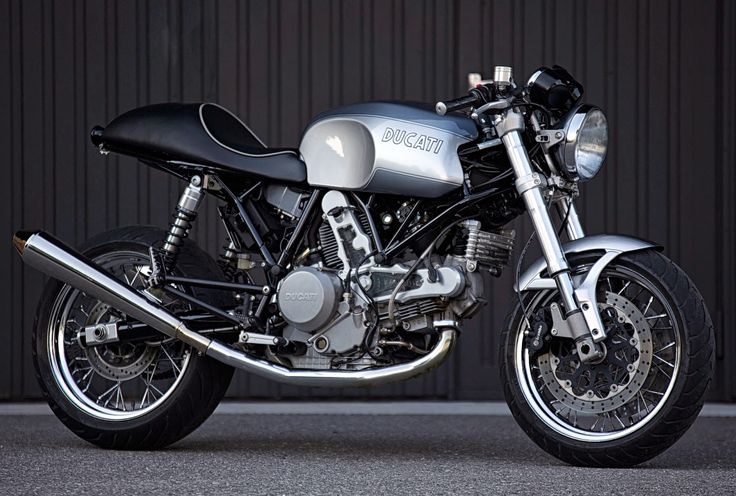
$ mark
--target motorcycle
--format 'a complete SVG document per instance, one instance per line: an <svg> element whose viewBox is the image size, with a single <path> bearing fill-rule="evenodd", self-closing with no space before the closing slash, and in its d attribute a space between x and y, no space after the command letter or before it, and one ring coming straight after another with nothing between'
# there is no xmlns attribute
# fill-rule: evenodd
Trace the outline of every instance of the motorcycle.
<svg viewBox="0 0 736 496"><path fill-rule="evenodd" d="M212 413L228 387L234 368L289 385L313 387L366 387L411 379L440 365L451 351L465 322L486 303L485 278L500 275L512 259L516 234L506 225L526 212L534 229L516 264L515 304L501 333L500 368L506 400L517 423L543 450L568 463L586 466L631 466L652 458L672 445L695 421L713 373L714 329L701 295L687 275L652 242L621 235L586 235L574 204L581 183L592 179L603 166L608 142L608 124L601 108L581 102L584 88L561 66L539 68L524 85L516 85L510 67L496 66L492 80L480 82L467 95L431 106L405 102L373 102L348 105L320 114L307 126L298 149L268 148L238 117L214 103L160 104L134 109L91 131L91 140L101 153L122 153L186 181L168 230L145 226L124 227L94 236L78 252L44 231L18 231L12 240L25 263L51 276L40 301L33 333L33 353L38 380L54 413L77 436L103 448L155 450L175 442L193 431ZM228 238L217 261L187 238L206 194L219 201L218 212ZM522 260L535 235L544 255L521 272Z"/></svg>

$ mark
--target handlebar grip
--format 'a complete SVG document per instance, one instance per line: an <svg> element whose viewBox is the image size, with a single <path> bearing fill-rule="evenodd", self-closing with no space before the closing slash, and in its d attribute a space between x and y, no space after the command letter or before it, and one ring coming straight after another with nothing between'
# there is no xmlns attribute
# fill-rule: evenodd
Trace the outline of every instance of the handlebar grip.
<svg viewBox="0 0 736 496"><path fill-rule="evenodd" d="M470 107L482 102L482 98L478 92L474 91L469 94L469 95L456 99L443 102L441 101L436 103L435 111L439 115L445 115L446 113Z"/></svg>

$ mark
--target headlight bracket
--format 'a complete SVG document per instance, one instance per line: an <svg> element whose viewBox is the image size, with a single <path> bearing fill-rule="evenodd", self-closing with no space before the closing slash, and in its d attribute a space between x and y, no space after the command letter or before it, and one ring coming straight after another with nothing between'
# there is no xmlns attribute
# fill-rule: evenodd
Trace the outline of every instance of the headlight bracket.
<svg viewBox="0 0 736 496"><path fill-rule="evenodd" d="M564 132L558 129L556 130L547 130L543 129L538 131L534 141L541 144L544 148L548 150L560 142L564 140L565 136Z"/></svg>

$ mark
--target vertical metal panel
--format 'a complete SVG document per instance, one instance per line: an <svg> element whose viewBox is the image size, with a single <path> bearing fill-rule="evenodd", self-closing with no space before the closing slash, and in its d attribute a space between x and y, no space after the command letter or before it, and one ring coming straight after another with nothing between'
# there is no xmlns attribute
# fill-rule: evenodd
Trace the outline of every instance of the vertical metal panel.
<svg viewBox="0 0 736 496"><path fill-rule="evenodd" d="M0 114L0 159L3 163L4 181L0 182L0 229L4 234L13 230L13 180L11 164L14 157L13 141L14 107L13 52L12 41L14 34L11 28L13 22L11 4L6 2L0 6L0 103L0 108L4 109ZM0 336L4 344L0 349L0 399L10 398L13 390L13 374L15 345L14 340L20 337L20 332L13 332L9 329L1 329ZM13 297L13 291L19 288L17 273L13 273L8 263L12 255L10 247L0 243L0 261L5 264L3 283L0 287L0 299L6 312L6 322L11 322L18 314Z"/></svg>
<svg viewBox="0 0 736 496"><path fill-rule="evenodd" d="M733 88L736 84L736 7L725 0L685 1L515 0L397 0L155 1L76 0L69 2L2 0L0 9L0 154L6 176L0 187L0 224L7 235L19 227L45 227L73 244L114 226L139 223L166 226L181 185L179 181L123 157L101 157L88 142L87 130L133 107L155 102L206 100L219 102L242 116L263 139L275 146L295 146L308 118L335 105L367 99L404 99L432 101L464 92L467 72L489 71L493 64L513 64L519 80L539 65L558 63L567 67L586 85L586 98L606 108L612 128L609 163L597 179L584 187L581 209L588 231L629 233L665 243L669 255L689 272L709 304L718 332L718 366L711 397L724 400L736 398L736 338L731 331L736 295L736 177L732 164L736 151ZM450 362L431 375L406 384L369 391L299 391L238 374L230 392L234 396L279 397L302 395L499 398L502 390L497 378L498 331L511 304L512 269L487 285L493 301L467 327ZM44 278L22 266L7 242L0 245L0 258L5 276L0 297L6 303L8 324L0 330L0 399L37 397L30 350L30 329ZM207 202L193 237L214 254L225 240L212 201ZM515 222L522 243L530 233L527 221Z"/></svg>

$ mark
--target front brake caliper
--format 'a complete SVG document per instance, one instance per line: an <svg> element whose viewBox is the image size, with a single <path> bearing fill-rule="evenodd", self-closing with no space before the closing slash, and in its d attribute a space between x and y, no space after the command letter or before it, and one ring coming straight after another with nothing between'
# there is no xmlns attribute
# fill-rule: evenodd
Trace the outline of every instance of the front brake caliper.
<svg viewBox="0 0 736 496"><path fill-rule="evenodd" d="M549 325L546 318L546 313L544 309L540 309L533 316L530 322L531 328L526 331L526 345L532 355L536 354L544 345L545 341L549 339L548 337Z"/></svg>

